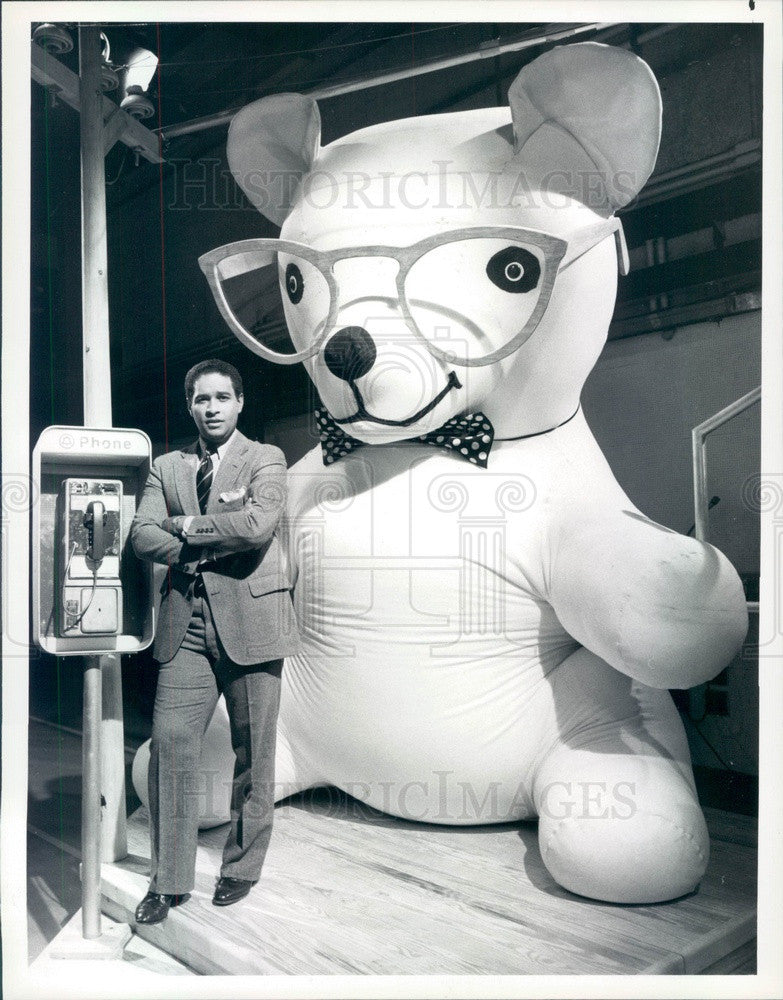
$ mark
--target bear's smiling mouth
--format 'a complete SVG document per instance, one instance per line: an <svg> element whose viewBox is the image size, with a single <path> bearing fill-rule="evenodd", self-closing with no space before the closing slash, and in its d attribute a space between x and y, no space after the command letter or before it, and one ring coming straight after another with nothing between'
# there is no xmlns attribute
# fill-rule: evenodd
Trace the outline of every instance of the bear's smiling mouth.
<svg viewBox="0 0 783 1000"><path fill-rule="evenodd" d="M348 382L352 390L357 404L357 412L349 417L339 419L333 418L338 425L349 424L363 420L383 425L406 427L421 419L434 409L451 390L463 388L455 372L452 369L449 373L446 385L430 402L410 417L403 420L393 420L373 416L366 408L360 390L352 378Z"/></svg>

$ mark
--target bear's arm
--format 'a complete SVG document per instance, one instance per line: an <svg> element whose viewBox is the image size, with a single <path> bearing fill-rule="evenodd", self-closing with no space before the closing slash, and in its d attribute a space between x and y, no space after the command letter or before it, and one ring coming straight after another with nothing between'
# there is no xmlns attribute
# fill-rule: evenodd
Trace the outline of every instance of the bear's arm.
<svg viewBox="0 0 783 1000"><path fill-rule="evenodd" d="M629 504L627 508L601 509L596 505L566 512L550 535L548 597L562 625L576 640L623 673L655 688L687 688L710 680L732 660L745 637L748 622L744 592L737 573L727 559L712 546L677 533L646 518Z"/></svg>

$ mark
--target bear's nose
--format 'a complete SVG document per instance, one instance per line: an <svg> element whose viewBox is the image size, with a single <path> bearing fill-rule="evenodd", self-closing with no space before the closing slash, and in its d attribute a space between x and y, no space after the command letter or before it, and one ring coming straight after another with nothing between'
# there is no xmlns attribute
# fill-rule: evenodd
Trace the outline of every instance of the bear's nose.
<svg viewBox="0 0 783 1000"><path fill-rule="evenodd" d="M328 342L324 351L324 360L330 371L337 377L350 382L355 381L370 371L376 359L376 348L371 336L363 327L349 326L338 331Z"/></svg>

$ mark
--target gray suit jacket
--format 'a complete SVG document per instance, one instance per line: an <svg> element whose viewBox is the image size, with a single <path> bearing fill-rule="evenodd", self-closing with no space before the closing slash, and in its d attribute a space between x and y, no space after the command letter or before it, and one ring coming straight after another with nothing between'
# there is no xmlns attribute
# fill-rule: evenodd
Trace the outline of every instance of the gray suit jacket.
<svg viewBox="0 0 783 1000"><path fill-rule="evenodd" d="M229 657L237 664L247 665L288 656L298 651L299 639L276 527L285 508L286 466L284 454L276 447L253 442L237 431L215 474L205 515L200 515L195 483L199 461L197 444L163 455L154 462L131 529L131 542L138 557L169 566L161 591L162 596L153 653L160 663L169 661L179 649L191 617L196 568L201 558L213 559L202 573L218 635ZM178 518L179 527L186 516L192 516L187 542L160 527L166 517Z"/></svg>

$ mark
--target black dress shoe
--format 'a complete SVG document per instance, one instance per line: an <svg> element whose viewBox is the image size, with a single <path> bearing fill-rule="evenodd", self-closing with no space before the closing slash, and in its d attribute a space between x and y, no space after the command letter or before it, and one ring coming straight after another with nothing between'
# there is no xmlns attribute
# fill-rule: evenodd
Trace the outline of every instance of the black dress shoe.
<svg viewBox="0 0 783 1000"><path fill-rule="evenodd" d="M256 881L252 881L227 877L220 877L216 886L212 901L214 905L223 906L232 904L247 896Z"/></svg>
<svg viewBox="0 0 783 1000"><path fill-rule="evenodd" d="M161 894L149 891L138 905L135 912L136 923L153 924L163 921L167 915L170 907L175 907L187 901L190 897L190 893L178 895Z"/></svg>

